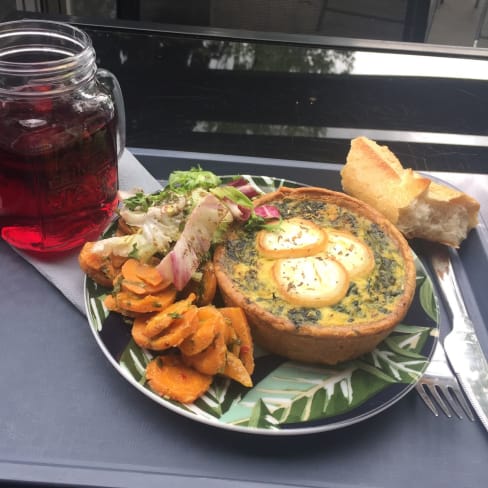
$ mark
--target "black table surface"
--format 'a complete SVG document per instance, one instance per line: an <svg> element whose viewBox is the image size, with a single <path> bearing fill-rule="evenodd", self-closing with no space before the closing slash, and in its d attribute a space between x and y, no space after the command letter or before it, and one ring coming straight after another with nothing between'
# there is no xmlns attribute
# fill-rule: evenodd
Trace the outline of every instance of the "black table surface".
<svg viewBox="0 0 488 488"><path fill-rule="evenodd" d="M252 167L262 174L285 176L308 183L317 175L334 186L351 138L362 133L391 146L406 166L435 171L454 171L458 174L487 173L486 125L488 55L483 51L422 45L293 36L260 35L240 32L174 29L125 22L106 26L84 19L70 19L90 33L97 51L99 65L114 72L121 83L127 107L127 146L146 148L139 152L141 160L157 177L164 178L170 168L201 159L218 169L228 160L237 173ZM265 487L278 486L329 487L485 486L487 479L488 434L479 422L434 417L413 391L381 414L355 425L334 431L303 436L280 437L245 435L199 424L163 408L134 389L108 363L93 338L85 318L55 288L4 243L0 241L1 303L0 378L0 480L4 486L33 483L37 486L84 486ZM486 228L484 221L461 248L456 266L468 299L468 307L487 348L488 305L483 298L487 273Z"/></svg>

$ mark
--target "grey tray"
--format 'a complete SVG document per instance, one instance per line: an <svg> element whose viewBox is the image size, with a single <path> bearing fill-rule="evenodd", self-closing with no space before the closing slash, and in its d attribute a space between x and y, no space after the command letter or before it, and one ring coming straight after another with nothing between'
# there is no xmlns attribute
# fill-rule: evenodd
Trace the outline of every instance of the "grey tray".
<svg viewBox="0 0 488 488"><path fill-rule="evenodd" d="M290 486L313 487L409 487L416 484L432 487L457 486L476 487L486 484L485 458L488 446L488 436L479 423L435 418L413 391L385 412L363 422L340 430L297 437L264 437L221 430L189 420L163 408L136 390L115 371L98 348L85 318L48 282L4 243L0 241L0 267L3 280L0 289L1 318L0 335L0 479L6 487L18 482L55 485L129 487L171 486L176 487L263 487ZM238 173L262 174L339 188L338 168L324 164L174 153L137 155L158 178L164 179L171 170L198 163L221 174ZM470 312L476 323L483 347L487 350L488 303L484 298L488 265L485 234L477 229L465 243L455 263Z"/></svg>

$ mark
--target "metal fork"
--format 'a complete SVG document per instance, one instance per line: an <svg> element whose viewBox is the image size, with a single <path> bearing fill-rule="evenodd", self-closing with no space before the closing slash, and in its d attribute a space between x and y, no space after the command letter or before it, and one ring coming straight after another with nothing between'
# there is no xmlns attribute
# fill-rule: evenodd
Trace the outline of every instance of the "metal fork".
<svg viewBox="0 0 488 488"><path fill-rule="evenodd" d="M429 409L433 412L435 416L440 416L435 404L437 404L448 418L452 418L451 408L460 420L463 418L463 410L469 420L474 421L475 419L471 410L465 399L461 388L449 365L441 342L438 339L431 361L416 386L416 390Z"/></svg>

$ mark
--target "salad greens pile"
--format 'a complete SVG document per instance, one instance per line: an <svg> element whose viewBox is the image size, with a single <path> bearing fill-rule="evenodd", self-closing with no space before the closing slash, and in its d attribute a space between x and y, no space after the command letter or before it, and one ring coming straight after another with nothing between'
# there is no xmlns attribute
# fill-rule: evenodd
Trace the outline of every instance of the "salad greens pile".
<svg viewBox="0 0 488 488"><path fill-rule="evenodd" d="M136 191L129 194L121 194L121 204L118 211L120 217L131 230L130 234L102 239L95 244L92 251L104 255L130 256L145 262L155 256L161 259L156 268L164 277L171 280L178 290L182 289L195 274L200 266L208 257L211 246L220 240L231 222L238 221L249 227L265 226L270 219L281 219L278 211L274 206L265 205L255 208L252 199L261 193L244 178L237 176L225 185L218 176L199 167L194 167L186 171L175 171L169 175L168 184L159 192L152 194Z"/></svg>

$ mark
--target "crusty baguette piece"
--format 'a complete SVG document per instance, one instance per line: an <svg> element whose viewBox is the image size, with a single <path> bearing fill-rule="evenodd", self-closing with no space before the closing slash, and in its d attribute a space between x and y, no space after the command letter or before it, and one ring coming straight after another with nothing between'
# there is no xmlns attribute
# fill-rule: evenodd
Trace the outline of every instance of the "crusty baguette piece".
<svg viewBox="0 0 488 488"><path fill-rule="evenodd" d="M366 137L359 137L352 140L346 163L341 172L343 189L347 193L369 204L385 215L407 238L420 238L445 244L458 248L461 243L467 236L468 232L478 224L479 202L470 196L447 186L439 184L417 173L411 169L404 169L401 163L387 146L381 146Z"/></svg>

